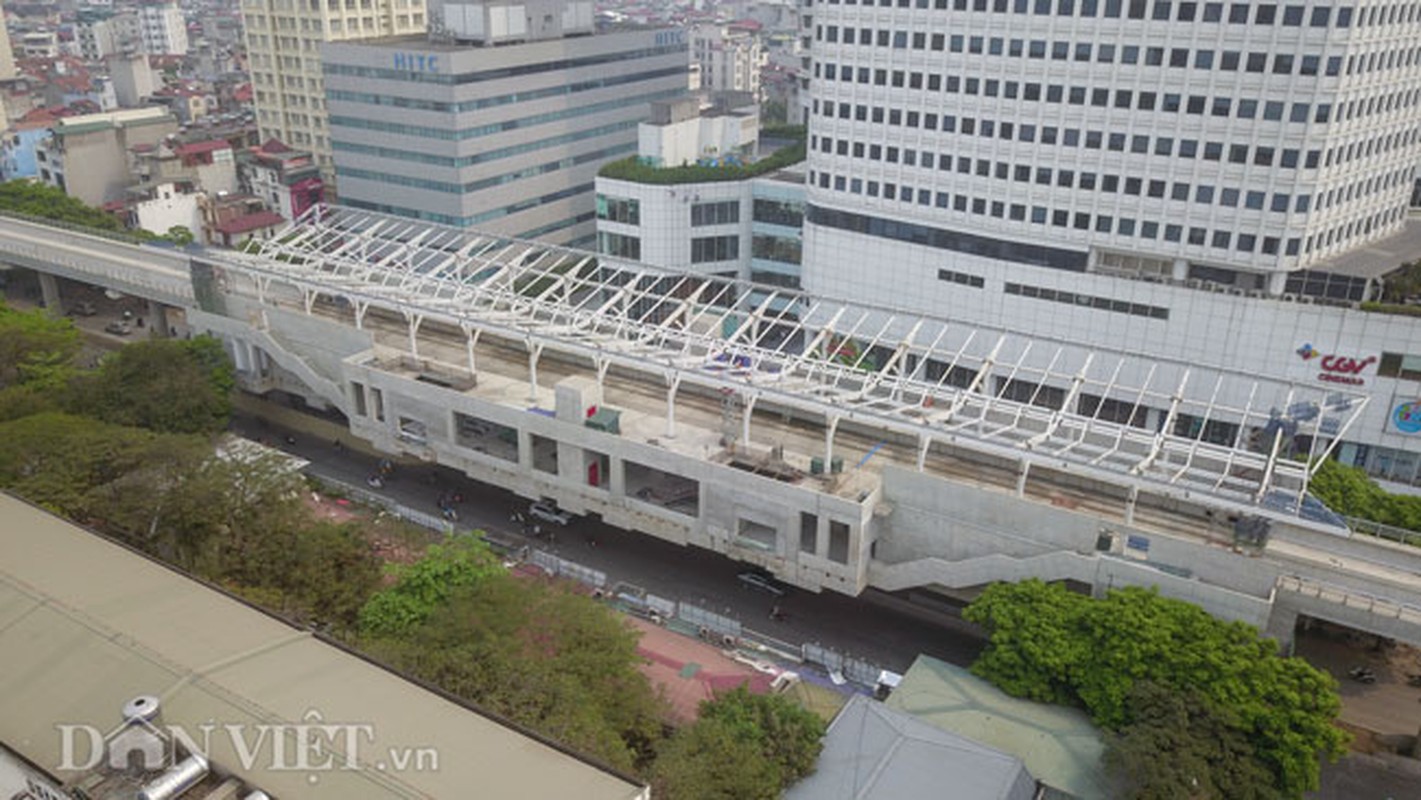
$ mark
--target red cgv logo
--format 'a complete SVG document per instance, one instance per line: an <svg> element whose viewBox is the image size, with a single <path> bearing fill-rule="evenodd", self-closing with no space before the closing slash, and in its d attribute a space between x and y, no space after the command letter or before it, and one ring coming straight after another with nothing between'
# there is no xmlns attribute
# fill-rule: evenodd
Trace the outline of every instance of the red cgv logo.
<svg viewBox="0 0 1421 800"><path fill-rule="evenodd" d="M1357 359L1341 356L1329 355L1322 358L1321 365L1322 369L1327 372L1340 373L1350 375L1355 375L1363 371L1367 367L1377 361L1376 356L1370 356L1363 359Z"/></svg>
<svg viewBox="0 0 1421 800"><path fill-rule="evenodd" d="M1352 385L1361 385L1365 381L1358 375L1377 360L1376 356L1370 356L1360 359L1343 356L1324 354L1310 344L1305 344L1295 352L1306 362L1320 358L1321 373L1317 376L1319 380Z"/></svg>

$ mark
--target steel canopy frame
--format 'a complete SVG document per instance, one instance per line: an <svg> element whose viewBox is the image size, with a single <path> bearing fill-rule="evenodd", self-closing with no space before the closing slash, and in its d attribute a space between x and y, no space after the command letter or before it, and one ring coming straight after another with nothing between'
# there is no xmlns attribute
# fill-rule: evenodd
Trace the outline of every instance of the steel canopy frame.
<svg viewBox="0 0 1421 800"><path fill-rule="evenodd" d="M915 437L924 456L933 441L1001 455L1024 464L1088 473L1129 488L1179 497L1206 495L1235 506L1301 510L1313 466L1284 456L1293 436L1310 436L1313 457L1325 457L1366 405L1366 395L1074 342L1035 339L1000 329L809 295L741 280L625 264L597 254L341 207L316 206L253 254L223 254L217 260L261 280L287 282L309 297L325 294L400 312L411 323L411 347L423 319L446 321L473 337L483 330L542 348L586 357L600 372L611 362L665 378L672 387L686 381L823 415L830 426L843 419ZM1250 432L1272 432L1259 453L1245 447ZM1160 416L1147 429L1147 409Z"/></svg>

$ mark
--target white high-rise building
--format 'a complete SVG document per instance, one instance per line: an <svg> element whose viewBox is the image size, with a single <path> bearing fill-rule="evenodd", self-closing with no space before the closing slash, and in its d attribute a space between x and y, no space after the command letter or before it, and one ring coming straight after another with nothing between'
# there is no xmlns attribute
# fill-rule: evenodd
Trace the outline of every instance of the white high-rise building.
<svg viewBox="0 0 1421 800"><path fill-rule="evenodd" d="M1364 417L1341 437L1340 458L1402 483L1421 481L1421 319L1360 302L1380 299L1386 274L1421 254L1421 224L1406 221L1421 146L1421 4L1373 2L1222 3L1173 0L922 0L891 4L829 0L802 7L812 39L807 207L802 278L807 291L944 317L959 323L1031 334L1064 343L1120 347L1231 369L1362 387L1372 398ZM1036 386L1018 375L954 376L947 379L1056 405L1069 402L1151 425L1230 442L1249 435L1222 412L1207 425L1156 409L1130 409L1131 398L1074 398L1070 386ZM1185 385L1181 392L1209 396L1209 385ZM1248 398L1218 399L1243 408ZM1042 347L1042 366L1056 352ZM976 342L989 351L994 335Z"/></svg>
<svg viewBox="0 0 1421 800"><path fill-rule="evenodd" d="M752 21L741 23L707 23L691 26L691 59L698 67L701 78L700 89L719 92L728 91L750 92L758 100L762 99L760 72L766 63L766 55L758 35L759 24Z"/></svg>
<svg viewBox="0 0 1421 800"><path fill-rule="evenodd" d="M137 9L141 27L142 45L144 52L154 55L186 55L188 50L188 41L186 23L182 12L175 1L157 2L141 5Z"/></svg>
<svg viewBox="0 0 1421 800"><path fill-rule="evenodd" d="M274 138L297 149L313 152L328 184L334 181L334 169L329 138L320 48L322 42L349 41L424 32L426 28L425 0L330 0L295 3L290 0L243 0L241 7L259 129L263 141Z"/></svg>

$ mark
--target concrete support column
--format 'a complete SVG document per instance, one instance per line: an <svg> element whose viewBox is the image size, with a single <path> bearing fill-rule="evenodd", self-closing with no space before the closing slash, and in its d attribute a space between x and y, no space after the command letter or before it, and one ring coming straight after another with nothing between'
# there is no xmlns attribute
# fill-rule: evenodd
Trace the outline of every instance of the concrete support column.
<svg viewBox="0 0 1421 800"><path fill-rule="evenodd" d="M607 489L612 497L622 497L626 496L625 485L625 460L615 455L609 455Z"/></svg>
<svg viewBox="0 0 1421 800"><path fill-rule="evenodd" d="M1171 279L1182 281L1188 279L1188 263L1187 259L1174 259L1172 267Z"/></svg>
<svg viewBox="0 0 1421 800"><path fill-rule="evenodd" d="M826 417L825 436L825 445L824 468L827 475L831 472L834 446L834 440L840 419L838 416L831 415Z"/></svg>
<svg viewBox="0 0 1421 800"><path fill-rule="evenodd" d="M531 341L528 345L529 359L529 390L528 401L531 403L536 403L538 398L537 394L538 386L537 364L543 350L544 344L532 344Z"/></svg>
<svg viewBox="0 0 1421 800"><path fill-rule="evenodd" d="M665 437L669 439L674 439L676 435L675 413L676 403L676 396L681 380L679 372L672 377L668 375L668 388L666 404L667 406L667 424Z"/></svg>
<svg viewBox="0 0 1421 800"><path fill-rule="evenodd" d="M532 471L534 462L533 441L531 433L525 430L517 430L518 460L520 467L526 471Z"/></svg>
<svg viewBox="0 0 1421 800"><path fill-rule="evenodd" d="M148 300L146 314L149 321L151 333L155 338L167 338L170 334L170 327L167 312L167 306L160 301Z"/></svg>
<svg viewBox="0 0 1421 800"><path fill-rule="evenodd" d="M43 303L49 314L56 317L64 315L57 277L43 272L37 272L40 285Z"/></svg>
<svg viewBox="0 0 1421 800"><path fill-rule="evenodd" d="M750 443L751 423L753 416L753 409L758 396L753 394L746 397L743 410L742 427L742 445L748 448Z"/></svg>

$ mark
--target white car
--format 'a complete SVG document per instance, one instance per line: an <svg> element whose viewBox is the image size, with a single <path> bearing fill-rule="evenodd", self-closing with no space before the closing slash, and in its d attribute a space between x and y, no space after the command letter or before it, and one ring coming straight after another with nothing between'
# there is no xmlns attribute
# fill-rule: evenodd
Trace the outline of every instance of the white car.
<svg viewBox="0 0 1421 800"><path fill-rule="evenodd" d="M567 525L574 519L573 515L558 508L555 504L548 502L535 502L529 506L529 516L538 520L563 526Z"/></svg>

